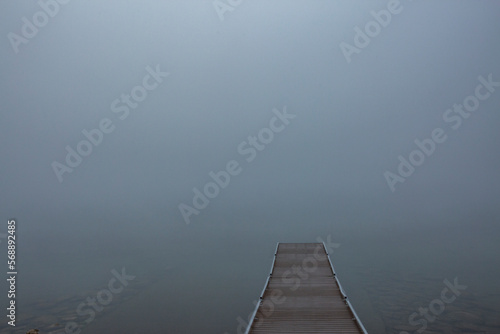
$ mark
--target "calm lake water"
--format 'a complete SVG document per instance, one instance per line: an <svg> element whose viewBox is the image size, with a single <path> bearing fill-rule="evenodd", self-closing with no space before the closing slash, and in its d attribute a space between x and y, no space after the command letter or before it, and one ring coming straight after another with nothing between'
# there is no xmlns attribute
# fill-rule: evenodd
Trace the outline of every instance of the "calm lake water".
<svg viewBox="0 0 500 334"><path fill-rule="evenodd" d="M260 293L271 265L276 242L317 242L318 238L340 244L329 253L342 284L369 333L413 333L422 328L422 323L411 325L408 317L422 307L428 308L432 301L440 298L446 280L466 286L455 300L426 325L427 333L500 333L500 289L498 283L499 231L494 217L483 217L482 222L463 216L437 221L430 215L417 216L412 223L394 218L377 227L374 223L382 217L373 216L363 221L359 213L350 218L342 213L330 219L317 214L314 220L308 219L308 212L284 213L277 212L261 214L236 209L231 213L207 212L199 221L188 226L166 222L154 212L142 217L131 213L128 220L114 221L111 213L99 215L82 211L79 218L57 217L68 222L66 227L58 221L59 230L51 234L36 230L24 231L22 217L18 218L19 224L18 326L14 332L22 333L31 328L39 328L41 333L64 333L64 326L71 321L81 325L81 333L225 333L237 333L242 327L240 319L247 319ZM83 315L77 313L78 306L89 298L95 298L114 276L112 270L120 272L124 268L127 275L135 276L121 292L112 294L112 300L88 323L90 306L82 307ZM2 333L11 333L10 329L2 325ZM51 217L41 217L48 226ZM421 314L413 320L426 319ZM101 293L102 301L109 296Z"/></svg>

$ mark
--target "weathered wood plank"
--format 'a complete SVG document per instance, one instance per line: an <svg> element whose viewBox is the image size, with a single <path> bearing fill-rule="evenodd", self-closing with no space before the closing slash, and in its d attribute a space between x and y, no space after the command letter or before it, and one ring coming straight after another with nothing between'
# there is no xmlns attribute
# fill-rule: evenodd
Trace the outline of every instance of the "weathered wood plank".
<svg viewBox="0 0 500 334"><path fill-rule="evenodd" d="M366 333L366 332L347 299L337 279L324 245L320 243L279 243L277 249L271 273L260 299L260 303L256 308L253 318L247 329L247 334L262 333Z"/></svg>

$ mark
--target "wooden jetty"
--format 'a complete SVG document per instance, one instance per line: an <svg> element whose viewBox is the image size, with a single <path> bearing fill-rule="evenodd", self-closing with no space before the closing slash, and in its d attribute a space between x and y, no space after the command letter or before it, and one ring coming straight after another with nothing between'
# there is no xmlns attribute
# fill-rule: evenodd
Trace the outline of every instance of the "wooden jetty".
<svg viewBox="0 0 500 334"><path fill-rule="evenodd" d="M272 268L251 320L245 334L258 333L367 333L342 288L337 278L324 243L278 243L276 250Z"/></svg>

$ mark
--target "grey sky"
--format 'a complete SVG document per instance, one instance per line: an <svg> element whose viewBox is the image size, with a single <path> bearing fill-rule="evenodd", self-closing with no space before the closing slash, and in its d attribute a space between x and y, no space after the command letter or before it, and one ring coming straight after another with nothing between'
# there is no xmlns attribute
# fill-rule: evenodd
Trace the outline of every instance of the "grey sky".
<svg viewBox="0 0 500 334"><path fill-rule="evenodd" d="M356 193L389 199L428 192L466 202L474 189L489 199L496 192L498 159L494 153L498 137L497 93L484 103L437 151L395 194L390 194L382 173L397 168L398 154L407 155L414 149L413 139L427 137L435 127L443 127L442 112L472 93L480 74L499 80L495 17L497 6L492 2L436 2L401 2L402 10L348 65L339 48L341 42L353 44L354 26L362 26L372 19L369 12L386 8L385 2L262 2L242 3L221 22L210 2L192 1L124 3L120 2L72 2L65 5L16 55L5 36L2 49L2 139L4 210L22 213L30 207L55 208L92 205L105 201L157 201L167 209L166 217L176 216L175 203L190 198L192 187L206 184L208 171L221 169L228 160L237 158L236 145L265 126L273 108L287 107L297 118L235 181L216 202L223 206L244 197L253 190L285 197L295 190L309 195L321 190L329 194ZM95 128L102 118L110 118L117 127L60 185L50 165L54 161L64 162L66 144L74 147L83 138L81 130ZM111 102L142 82L146 66L157 66L171 75L122 122L110 109ZM23 16L29 17L41 9L35 2L2 2L1 31L20 33ZM451 185L464 191L449 193Z"/></svg>

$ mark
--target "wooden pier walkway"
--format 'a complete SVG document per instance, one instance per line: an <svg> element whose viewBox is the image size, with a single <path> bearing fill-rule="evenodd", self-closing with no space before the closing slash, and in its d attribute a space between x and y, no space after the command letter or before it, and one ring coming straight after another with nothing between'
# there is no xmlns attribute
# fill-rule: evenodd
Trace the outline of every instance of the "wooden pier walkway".
<svg viewBox="0 0 500 334"><path fill-rule="evenodd" d="M320 243L278 243L271 271L260 298L260 303L256 307L251 321L245 333L367 333L347 298L337 278L324 244Z"/></svg>

